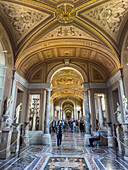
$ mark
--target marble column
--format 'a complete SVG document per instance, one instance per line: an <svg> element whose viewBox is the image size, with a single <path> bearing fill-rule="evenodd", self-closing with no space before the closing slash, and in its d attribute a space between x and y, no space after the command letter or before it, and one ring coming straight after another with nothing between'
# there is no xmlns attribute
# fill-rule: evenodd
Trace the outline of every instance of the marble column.
<svg viewBox="0 0 128 170"><path fill-rule="evenodd" d="M11 97L12 95L12 103L10 113L10 117L12 118L13 117L14 107L13 109L15 96L16 90L16 82L15 73L14 71L13 83Z"/></svg>
<svg viewBox="0 0 128 170"><path fill-rule="evenodd" d="M35 131L36 129L36 113L33 112L33 116L32 127L32 131Z"/></svg>
<svg viewBox="0 0 128 170"><path fill-rule="evenodd" d="M103 120L103 114L102 109L101 100L102 96L98 96L98 101L99 115L99 127L100 129L104 129Z"/></svg>
<svg viewBox="0 0 128 170"><path fill-rule="evenodd" d="M60 119L60 108L58 111L58 117L57 115L59 121Z"/></svg>
<svg viewBox="0 0 128 170"><path fill-rule="evenodd" d="M88 91L87 89L85 92L84 90L84 99L85 113L85 145L88 145L89 143L89 138L91 137L91 133L90 120L89 106Z"/></svg>
<svg viewBox="0 0 128 170"><path fill-rule="evenodd" d="M115 141L114 143L115 139L113 137L112 128L111 124L113 123L109 122L107 123L108 127L108 147L115 147Z"/></svg>
<svg viewBox="0 0 128 170"><path fill-rule="evenodd" d="M62 108L60 108L60 120L62 120Z"/></svg>
<svg viewBox="0 0 128 170"><path fill-rule="evenodd" d="M125 147L124 145L125 148L125 152L124 159L128 161L128 123L124 123L123 126L124 137L124 141ZM127 147L126 148L126 146L127 146Z"/></svg>
<svg viewBox="0 0 128 170"><path fill-rule="evenodd" d="M63 118L65 121L65 112L63 110Z"/></svg>
<svg viewBox="0 0 128 170"><path fill-rule="evenodd" d="M45 100L44 95L45 97L44 90L45 89L41 89L40 102L40 116L39 125L39 129L43 131L44 129L44 118L45 104Z"/></svg>
<svg viewBox="0 0 128 170"><path fill-rule="evenodd" d="M126 114L125 109L123 105L123 97L125 94L124 93L124 89L123 84L122 75L119 80L120 87L121 99L122 109L124 120L123 122L128 123L128 120L125 119Z"/></svg>
<svg viewBox="0 0 128 170"><path fill-rule="evenodd" d="M76 111L76 107L74 105L73 117L74 120L76 120L76 115L75 117Z"/></svg>
<svg viewBox="0 0 128 170"><path fill-rule="evenodd" d="M57 110L55 110L55 119L57 119Z"/></svg>
<svg viewBox="0 0 128 170"><path fill-rule="evenodd" d="M91 117L92 125L91 123L92 127L91 128L94 132L94 130L96 127L96 116L95 109L96 111L95 106L94 92L93 90L90 90L90 101L91 113Z"/></svg>
<svg viewBox="0 0 128 170"><path fill-rule="evenodd" d="M50 144L51 142L51 136L49 132L50 122L50 101L51 89L46 89L46 107L45 114L44 129L44 134L42 140L42 144Z"/></svg>

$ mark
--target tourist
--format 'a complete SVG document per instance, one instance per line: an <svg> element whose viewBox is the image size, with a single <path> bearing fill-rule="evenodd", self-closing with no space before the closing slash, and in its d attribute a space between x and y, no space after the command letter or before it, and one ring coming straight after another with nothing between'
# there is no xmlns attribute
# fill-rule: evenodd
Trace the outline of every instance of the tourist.
<svg viewBox="0 0 128 170"><path fill-rule="evenodd" d="M95 131L93 135L92 134L92 138L89 138L89 141L90 145L88 145L93 147L94 146L93 143L95 140L99 140L100 139L100 135L97 128L95 128Z"/></svg>
<svg viewBox="0 0 128 170"><path fill-rule="evenodd" d="M58 120L58 125L56 127L57 141L57 146L59 147L60 146L62 141L63 127L61 123L61 120Z"/></svg>

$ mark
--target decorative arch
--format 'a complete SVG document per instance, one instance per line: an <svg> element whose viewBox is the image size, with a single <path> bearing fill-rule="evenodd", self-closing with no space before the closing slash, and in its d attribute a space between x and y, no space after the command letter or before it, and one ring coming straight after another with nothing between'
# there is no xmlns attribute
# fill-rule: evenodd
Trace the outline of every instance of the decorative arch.
<svg viewBox="0 0 128 170"><path fill-rule="evenodd" d="M52 78L56 72L57 72L62 69L67 69L65 68L73 69L79 73L82 77L83 78L83 82L88 82L88 78L84 70L78 66L74 64L69 63L69 65L63 64L58 65L56 66L52 69L50 71L47 77L46 83L51 83Z"/></svg>
<svg viewBox="0 0 128 170"><path fill-rule="evenodd" d="M68 101L72 102L75 107L75 104L73 100L69 99L67 99L63 100L63 102L61 104L61 108L65 102Z"/></svg>

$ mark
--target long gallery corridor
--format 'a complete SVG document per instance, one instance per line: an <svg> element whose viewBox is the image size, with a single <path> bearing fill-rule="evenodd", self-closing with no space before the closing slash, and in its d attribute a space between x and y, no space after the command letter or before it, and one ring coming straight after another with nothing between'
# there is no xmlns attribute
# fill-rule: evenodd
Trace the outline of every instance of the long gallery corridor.
<svg viewBox="0 0 128 170"><path fill-rule="evenodd" d="M62 143L61 147L59 148L57 147L56 142L56 134L52 132L51 138L52 136L52 141L51 145L45 145L47 146L39 145L31 145L27 147L21 149L19 157L15 157L13 156L9 158L6 160L0 160L0 169L3 170L36 170L86 170L90 169L95 170L101 169L99 170L124 170L128 169L128 161L125 161L122 156L118 153L118 151L113 148L101 147L98 146L90 147L84 145L84 133L72 132L68 131L70 132L64 132Z"/></svg>
<svg viewBox="0 0 128 170"><path fill-rule="evenodd" d="M100 170L119 170L128 169L128 0L0 0L0 170L81 170L85 169ZM64 127L64 132L61 147L58 141L61 140L61 133Z"/></svg>

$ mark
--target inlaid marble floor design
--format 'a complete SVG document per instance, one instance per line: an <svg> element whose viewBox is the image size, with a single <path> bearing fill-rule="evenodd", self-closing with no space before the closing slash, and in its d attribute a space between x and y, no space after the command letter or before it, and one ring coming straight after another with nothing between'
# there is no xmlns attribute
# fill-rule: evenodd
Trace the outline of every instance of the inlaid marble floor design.
<svg viewBox="0 0 128 170"><path fill-rule="evenodd" d="M128 169L128 161L125 161L121 155L119 154L116 155L115 149L104 147L89 147L84 145L84 133L79 133L65 132L63 136L62 146L59 149L56 145L56 136L53 132L52 135L52 140L51 145L45 145L47 146L39 145L31 145L21 149L20 156L19 158L12 155L11 157L6 160L0 160L0 170L54 170L86 170L90 169L95 170L101 169L99 170L124 170Z"/></svg>

